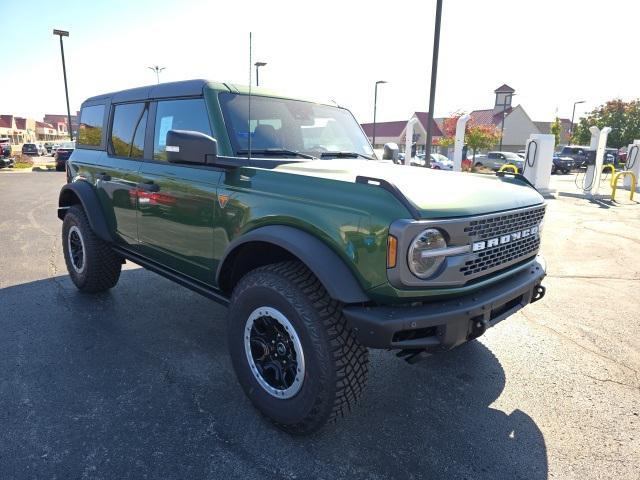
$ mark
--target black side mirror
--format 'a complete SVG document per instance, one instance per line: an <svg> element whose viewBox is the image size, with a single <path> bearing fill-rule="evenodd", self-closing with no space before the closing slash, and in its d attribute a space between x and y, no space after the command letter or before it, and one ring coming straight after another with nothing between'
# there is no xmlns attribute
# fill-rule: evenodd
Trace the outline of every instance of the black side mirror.
<svg viewBox="0 0 640 480"><path fill-rule="evenodd" d="M167 160L172 163L214 164L218 156L217 140L203 133L195 131L175 130L168 130L166 138L166 148Z"/></svg>

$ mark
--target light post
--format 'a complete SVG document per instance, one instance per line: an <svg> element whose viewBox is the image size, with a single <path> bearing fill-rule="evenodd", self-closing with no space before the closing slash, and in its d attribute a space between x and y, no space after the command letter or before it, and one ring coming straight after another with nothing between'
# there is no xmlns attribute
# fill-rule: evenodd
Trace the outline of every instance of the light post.
<svg viewBox="0 0 640 480"><path fill-rule="evenodd" d="M585 103L585 100L580 100L582 101L577 101L573 103L573 110L571 120L570 130L568 142L570 145L572 142L573 128L576 105L579 104Z"/></svg>
<svg viewBox="0 0 640 480"><path fill-rule="evenodd" d="M511 93L505 95L502 114L501 127L501 133L499 147L499 151L502 151L503 141L503 135L505 116L507 105L511 106L512 101L512 97L516 94L512 93Z"/></svg>
<svg viewBox="0 0 640 480"><path fill-rule="evenodd" d="M377 103L377 95L378 85L387 83L386 81L380 80L375 82L374 97L374 107L373 128L373 132L372 145L375 150L376 132L376 125Z"/></svg>
<svg viewBox="0 0 640 480"><path fill-rule="evenodd" d="M68 37L70 32L61 30L54 29L53 34L59 36L60 45L62 62L63 73L65 89L67 112L68 125L70 140L73 141L73 134L71 120L69 100L68 90L65 61L63 45L63 37Z"/></svg>
<svg viewBox="0 0 640 480"><path fill-rule="evenodd" d="M259 68L267 65L267 63L265 62L255 62L254 67L255 65L256 73L256 86L259 86Z"/></svg>
<svg viewBox="0 0 640 480"><path fill-rule="evenodd" d="M155 72L156 74L157 80L158 85L159 83L159 74L167 67L161 67L157 65L156 65L152 67L146 67L149 69Z"/></svg>
<svg viewBox="0 0 640 480"><path fill-rule="evenodd" d="M427 120L426 131L425 160L424 167L429 168L430 166L430 159L432 139L433 131L432 133L433 114L435 98L439 49L440 33L442 6L442 0L437 0L434 35L432 62L430 92L428 116Z"/></svg>

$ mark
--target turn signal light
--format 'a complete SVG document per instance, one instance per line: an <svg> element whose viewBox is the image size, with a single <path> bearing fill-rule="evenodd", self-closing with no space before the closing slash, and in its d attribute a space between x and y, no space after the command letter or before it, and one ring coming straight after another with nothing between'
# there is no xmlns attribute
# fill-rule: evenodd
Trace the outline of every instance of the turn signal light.
<svg viewBox="0 0 640 480"><path fill-rule="evenodd" d="M392 268L396 267L397 259L397 238L389 234L387 244L387 268Z"/></svg>

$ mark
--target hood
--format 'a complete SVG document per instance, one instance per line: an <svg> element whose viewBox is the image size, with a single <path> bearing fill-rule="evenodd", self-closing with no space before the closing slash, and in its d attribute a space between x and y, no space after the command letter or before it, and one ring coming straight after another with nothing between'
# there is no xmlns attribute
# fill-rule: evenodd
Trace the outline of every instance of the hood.
<svg viewBox="0 0 640 480"><path fill-rule="evenodd" d="M520 181L509 177L500 178L494 175L486 175L429 169L423 167L403 166L377 161L349 159L332 159L279 165L275 170L289 173L348 182L355 182L356 176L366 176L385 180L395 185L419 211L421 218L440 218L477 215L530 206L543 203L543 197L534 189Z"/></svg>

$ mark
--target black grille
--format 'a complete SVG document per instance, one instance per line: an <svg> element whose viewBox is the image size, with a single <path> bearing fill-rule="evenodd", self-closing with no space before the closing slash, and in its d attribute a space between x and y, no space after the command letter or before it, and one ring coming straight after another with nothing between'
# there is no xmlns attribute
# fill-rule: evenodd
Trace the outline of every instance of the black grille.
<svg viewBox="0 0 640 480"><path fill-rule="evenodd" d="M477 253L476 258L465 262L464 266L460 268L460 272L467 276L491 269L507 262L517 259L526 257L532 254L538 250L540 243L540 238L536 235L485 250Z"/></svg>
<svg viewBox="0 0 640 480"><path fill-rule="evenodd" d="M489 218L471 221L469 225L464 231L475 240L481 240L519 231L537 225L542 221L545 211L545 206L527 211L502 215Z"/></svg>

